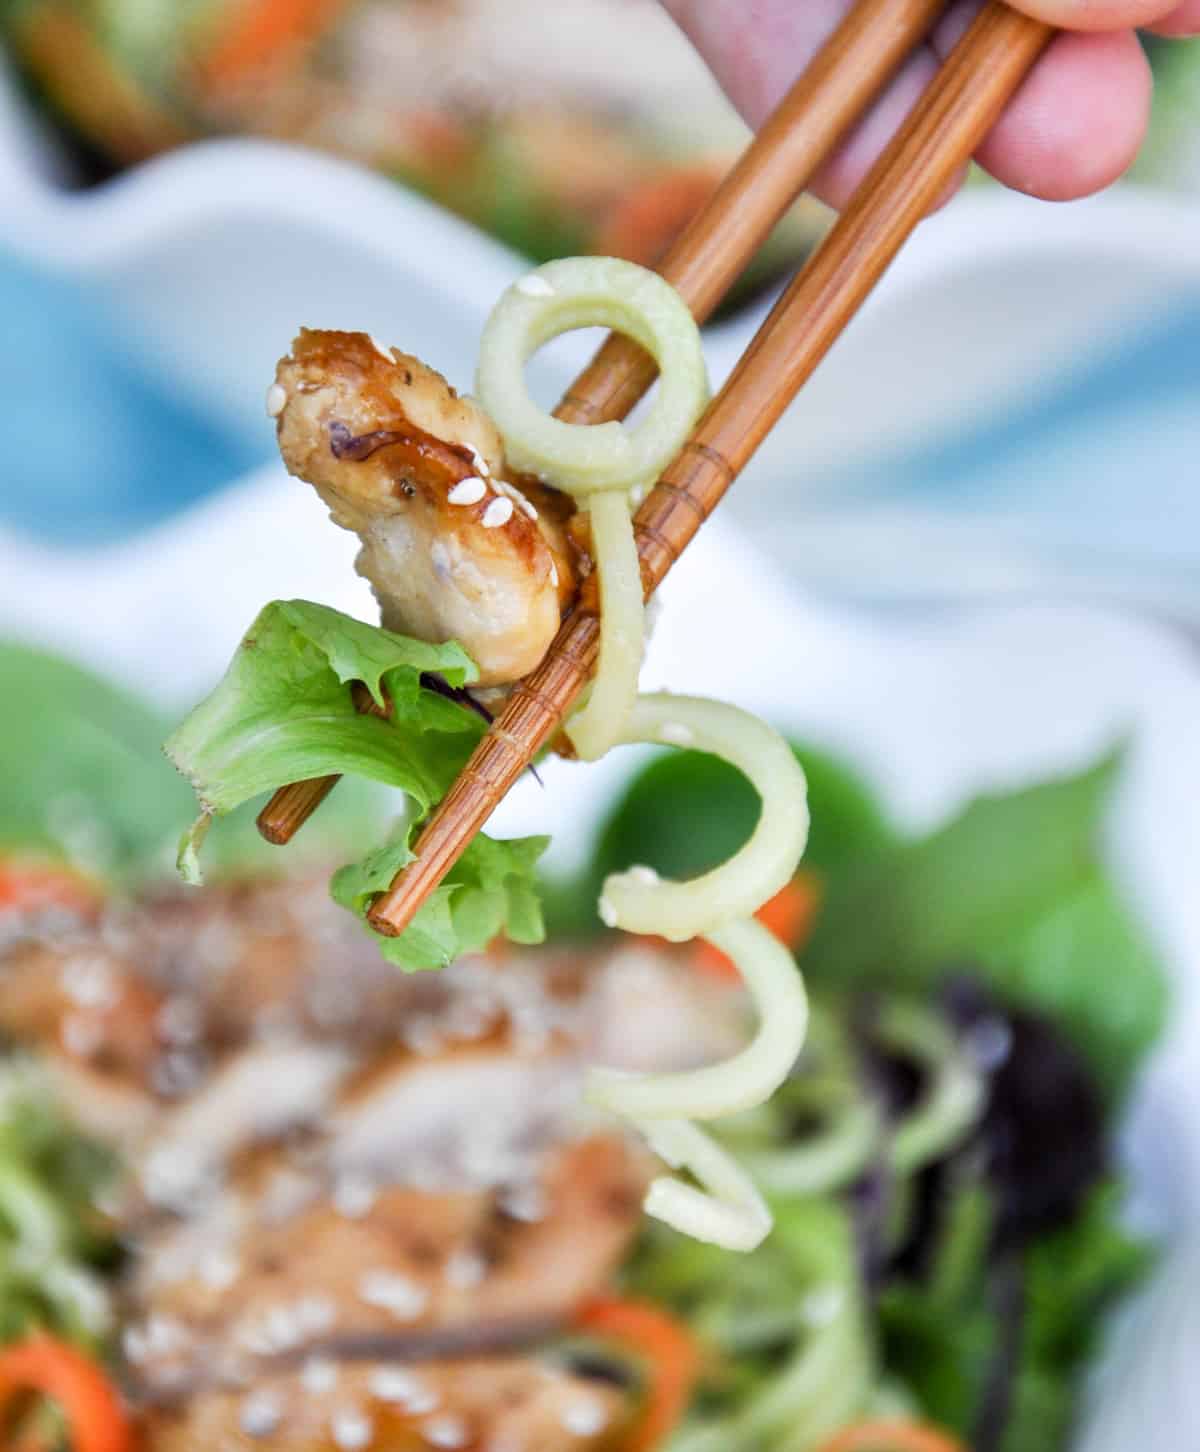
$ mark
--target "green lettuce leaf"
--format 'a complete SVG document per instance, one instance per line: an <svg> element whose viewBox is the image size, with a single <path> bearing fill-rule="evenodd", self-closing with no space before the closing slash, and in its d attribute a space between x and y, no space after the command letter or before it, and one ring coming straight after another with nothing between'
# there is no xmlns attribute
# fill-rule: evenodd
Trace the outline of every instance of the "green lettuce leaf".
<svg viewBox="0 0 1200 1452"><path fill-rule="evenodd" d="M531 944L543 941L545 933L537 888L536 863L550 842L546 836L500 840L479 833L443 881L426 900L405 932L395 939L375 934L384 957L408 972L447 965L462 953L482 949L501 933L516 943ZM364 916L374 896L386 888L397 871L414 859L410 840L416 826L406 826L403 832L359 861L342 868L331 881L332 896L343 907Z"/></svg>
<svg viewBox="0 0 1200 1452"><path fill-rule="evenodd" d="M217 816L258 794L295 781L338 772L355 774L401 789L427 809L446 789L484 729L479 717L419 684L422 672L437 672L453 686L475 679L475 667L458 643L434 646L372 627L329 608L301 601L276 601L265 607L244 637L223 679L164 743L167 757L192 784L206 813ZM360 680L381 705L385 687L394 704L390 720L357 712L347 685Z"/></svg>
<svg viewBox="0 0 1200 1452"><path fill-rule="evenodd" d="M181 837L178 866L186 881L200 881L199 850L213 818L260 794L296 780L335 773L361 776L404 791L410 807L393 838L336 874L330 887L336 901L362 918L374 897L412 857L411 840L424 817L447 790L485 730L480 716L421 684L422 673L435 672L454 687L476 679L475 665L459 644L430 645L360 622L329 608L303 601L276 601L264 608L244 637L223 679L165 743L166 755L191 782L201 802L201 815ZM445 966L462 953L481 948L501 932L521 943L541 942L544 932L534 866L547 844L545 837L500 841L480 835L399 938L377 937L384 956L407 971ZM349 688L351 682L362 682L378 704L392 703L388 719L358 713Z"/></svg>
<svg viewBox="0 0 1200 1452"><path fill-rule="evenodd" d="M842 986L869 981L929 986L955 964L970 964L1002 996L1056 1021L1085 1052L1105 1089L1116 1095L1162 1027L1166 1005L1165 981L1154 955L1106 872L1099 854L1102 821L1121 761L1112 753L1086 771L1005 795L979 797L951 822L924 839L894 846L833 876L803 963L812 980Z"/></svg>
<svg viewBox="0 0 1200 1452"><path fill-rule="evenodd" d="M0 750L0 849L31 850L64 858L103 876L139 875L162 856L187 805L187 788L172 774L157 751L167 724L152 708L80 666L49 653L15 644L0 643Z"/></svg>
<svg viewBox="0 0 1200 1452"><path fill-rule="evenodd" d="M72 661L31 647L0 641L0 700L20 702L20 710L0 711L0 757L6 768L0 776L0 853L14 851L64 859L118 887L169 871L180 826L192 799L187 784L171 768L159 749L171 723L154 708ZM290 856L309 864L343 853L386 825L387 815L378 809L379 789L366 782L345 783ZM250 809L233 813L209 851L215 868L243 872L279 869L279 853L258 836Z"/></svg>

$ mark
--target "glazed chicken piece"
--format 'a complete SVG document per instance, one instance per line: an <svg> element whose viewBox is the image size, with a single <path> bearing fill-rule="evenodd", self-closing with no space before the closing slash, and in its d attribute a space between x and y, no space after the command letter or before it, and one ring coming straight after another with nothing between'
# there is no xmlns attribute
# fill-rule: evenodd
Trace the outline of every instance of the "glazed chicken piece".
<svg viewBox="0 0 1200 1452"><path fill-rule="evenodd" d="M502 442L494 424L472 399L460 397L441 375L409 355L384 348L366 334L304 329L279 364L267 408L276 418L280 452L290 472L315 486L337 524L357 534L362 544L356 568L373 585L385 627L431 642L458 640L479 666L481 686L503 686L529 673L542 659L577 588L577 553L565 527L575 507L569 497L507 470Z"/></svg>
<svg viewBox="0 0 1200 1452"><path fill-rule="evenodd" d="M137 1409L142 1452L381 1452L443 1446L478 1452L593 1452L621 1445L638 1405L636 1375L600 1375L566 1359L575 1309L609 1290L642 1225L642 1197L655 1165L640 1141L590 1112L579 1094L585 1064L598 1061L629 1069L682 1068L728 1055L743 1039L735 989L705 983L681 962L638 945L604 958L547 950L465 958L438 974L396 975L349 917L308 879L158 895L50 942L27 940L0 958L0 1026L10 1039L78 1076L71 1102L82 1124L95 1120L89 1093L103 1069L125 1109L118 1136L129 1178L119 1219L132 1253L117 1293L125 1387ZM66 1026L86 1010L89 1034Z"/></svg>
<svg viewBox="0 0 1200 1452"><path fill-rule="evenodd" d="M255 1383L280 1365L313 1356L433 1362L523 1350L562 1333L580 1303L606 1289L641 1225L640 1205L650 1167L638 1151L614 1136L597 1135L541 1153L534 1171L514 1184L432 1189L324 1174L322 1168L282 1148L239 1169L201 1216L145 1229L127 1300L129 1315L124 1342L132 1384L146 1405L166 1405L195 1390Z"/></svg>
<svg viewBox="0 0 1200 1452"><path fill-rule="evenodd" d="M200 1394L178 1407L156 1409L144 1418L146 1446L154 1452L348 1452L430 1452L438 1447L473 1452L597 1452L622 1446L637 1408L628 1388L572 1370L550 1356L529 1355L463 1359L435 1364L349 1363L314 1357L299 1369L264 1378L247 1390L216 1390Z"/></svg>
<svg viewBox="0 0 1200 1452"><path fill-rule="evenodd" d="M86 1133L120 1148L136 1144L161 1110L150 1066L166 1046L162 1030L163 997L145 982L132 963L90 934L67 937L60 946L32 940L14 943L0 953L0 1037L36 1053L67 1115Z"/></svg>
<svg viewBox="0 0 1200 1452"><path fill-rule="evenodd" d="M215 886L200 895L176 889L157 894L130 908L107 908L99 922L81 922L58 934L17 936L0 948L0 1038L36 1052L68 1114L84 1131L129 1153L141 1154L178 1111L184 1122L208 1101L205 1117L227 1134L235 1123L242 1135L257 1117L273 1124L274 1089L291 1079L283 1097L297 1101L297 1083L320 1071L321 1058L344 1056L350 1047L391 1044L403 1003L430 991L411 987L381 957L353 920L331 902L320 875L291 881Z"/></svg>

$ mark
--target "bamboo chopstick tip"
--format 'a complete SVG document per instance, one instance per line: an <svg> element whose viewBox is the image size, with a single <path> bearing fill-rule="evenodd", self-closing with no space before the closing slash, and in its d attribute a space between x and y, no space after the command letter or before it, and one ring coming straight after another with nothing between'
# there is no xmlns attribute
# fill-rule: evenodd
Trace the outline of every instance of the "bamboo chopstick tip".
<svg viewBox="0 0 1200 1452"><path fill-rule="evenodd" d="M392 900L395 895L395 883L392 890L378 897L366 914L368 925L382 936L393 938L400 936L408 922L402 920L397 923Z"/></svg>
<svg viewBox="0 0 1200 1452"><path fill-rule="evenodd" d="M293 830L287 823L278 821L270 814L269 804L256 818L256 827L261 837L273 846L286 846L292 838Z"/></svg>

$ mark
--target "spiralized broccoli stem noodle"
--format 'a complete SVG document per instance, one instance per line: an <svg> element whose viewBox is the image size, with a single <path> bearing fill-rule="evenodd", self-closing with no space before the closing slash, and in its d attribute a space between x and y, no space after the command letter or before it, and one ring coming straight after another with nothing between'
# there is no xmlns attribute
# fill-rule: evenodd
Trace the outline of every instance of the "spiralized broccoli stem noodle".
<svg viewBox="0 0 1200 1452"><path fill-rule="evenodd" d="M734 961L751 995L760 1024L751 1044L726 1062L676 1074L634 1075L593 1068L584 1090L591 1103L630 1119L669 1167L688 1172L694 1184L672 1175L654 1179L645 1198L646 1211L690 1235L744 1252L758 1245L772 1226L769 1209L747 1172L693 1120L713 1119L763 1104L791 1072L804 1042L809 1010L803 984L791 956L752 915L793 877L806 844L808 823L805 776L786 742L763 722L731 706L698 698L636 694L644 643L643 589L630 515L632 493L651 483L679 451L707 400L708 389L698 329L678 295L656 274L615 259L581 258L548 263L507 289L484 329L476 392L502 433L510 462L573 494L590 512L601 605L600 662L588 701L566 727L579 756L594 760L618 743L651 742L686 745L721 756L743 772L761 797L760 819L748 843L726 863L689 882L666 882L644 866L608 877L598 909L608 925L679 942L702 935ZM564 330L603 325L632 337L653 356L661 371L656 396L640 425L579 426L554 419L531 400L523 367L538 347Z"/></svg>

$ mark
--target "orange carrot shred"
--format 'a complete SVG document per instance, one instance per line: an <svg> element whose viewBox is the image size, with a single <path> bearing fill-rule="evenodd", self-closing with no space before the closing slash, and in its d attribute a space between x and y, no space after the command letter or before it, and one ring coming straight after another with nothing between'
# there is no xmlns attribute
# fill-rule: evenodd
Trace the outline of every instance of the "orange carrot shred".
<svg viewBox="0 0 1200 1452"><path fill-rule="evenodd" d="M239 80L288 48L316 38L346 5L347 0L236 0L226 27L202 64L204 72L210 84L218 86Z"/></svg>
<svg viewBox="0 0 1200 1452"><path fill-rule="evenodd" d="M590 1300L578 1312L574 1322L578 1328L617 1341L637 1351L645 1360L650 1372L646 1406L622 1452L651 1452L665 1440L687 1410L703 1360L696 1340L686 1328L662 1308L652 1303L613 1297Z"/></svg>
<svg viewBox="0 0 1200 1452"><path fill-rule="evenodd" d="M9 912L33 912L50 907L64 908L79 914L91 914L99 908L102 896L99 886L82 874L70 868L53 863L16 858L0 860L0 915Z"/></svg>
<svg viewBox="0 0 1200 1452"><path fill-rule="evenodd" d="M112 1384L97 1363L67 1344L40 1333L0 1351L0 1417L17 1395L31 1390L47 1397L61 1407L70 1428L70 1445L74 1452L133 1452L132 1428Z"/></svg>
<svg viewBox="0 0 1200 1452"><path fill-rule="evenodd" d="M820 883L815 874L802 870L772 898L759 909L755 917L786 945L795 951L799 949L810 933L820 901ZM706 941L697 941L691 949L690 962L700 973L725 981L737 981L739 977L735 965L724 953Z"/></svg>
<svg viewBox="0 0 1200 1452"><path fill-rule="evenodd" d="M969 1452L962 1443L944 1430L927 1423L877 1420L860 1422L845 1428L819 1447L819 1452Z"/></svg>

